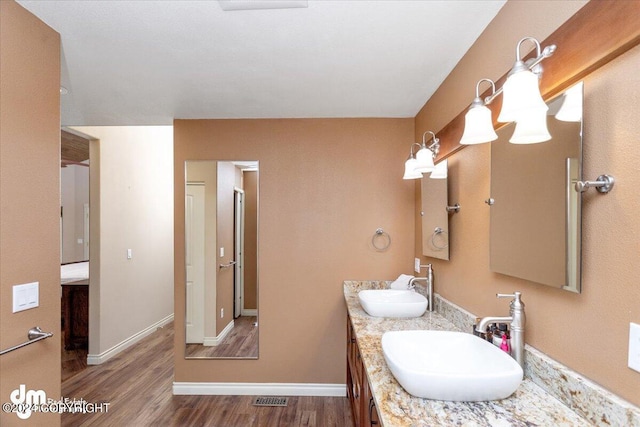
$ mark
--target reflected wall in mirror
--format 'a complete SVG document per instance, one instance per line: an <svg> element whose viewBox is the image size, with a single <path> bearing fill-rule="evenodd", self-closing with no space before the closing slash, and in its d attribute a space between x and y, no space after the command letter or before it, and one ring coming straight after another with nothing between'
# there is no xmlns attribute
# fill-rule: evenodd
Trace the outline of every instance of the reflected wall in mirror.
<svg viewBox="0 0 640 427"><path fill-rule="evenodd" d="M186 343L185 358L258 358L258 252L258 161L234 161L194 160L185 162L186 178L185 216L186 310L185 328Z"/></svg>
<svg viewBox="0 0 640 427"><path fill-rule="evenodd" d="M421 201L422 237L422 252L424 256L446 260L449 260L449 237L448 214L446 208L448 204L448 185L446 177L438 179L432 178L427 174L424 174L421 180Z"/></svg>
<svg viewBox="0 0 640 427"><path fill-rule="evenodd" d="M581 179L582 151L582 82L548 103L547 125L552 139L542 143L526 145L508 143L514 129L513 123L498 131L499 139L491 144L491 199L490 263L492 271L579 293L581 289L581 198L574 188L575 182Z"/></svg>

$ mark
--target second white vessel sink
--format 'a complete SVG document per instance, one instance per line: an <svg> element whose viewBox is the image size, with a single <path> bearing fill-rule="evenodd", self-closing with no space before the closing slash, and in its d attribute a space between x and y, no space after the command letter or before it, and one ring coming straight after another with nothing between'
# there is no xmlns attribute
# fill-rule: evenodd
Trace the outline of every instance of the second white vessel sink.
<svg viewBox="0 0 640 427"><path fill-rule="evenodd" d="M428 301L423 295L413 290L404 290L380 289L378 290L363 290L358 293L358 297L361 305L368 314L375 317L400 317L409 318L422 316L427 309Z"/></svg>
<svg viewBox="0 0 640 427"><path fill-rule="evenodd" d="M388 367L401 386L409 393L417 397L449 401L486 401L507 398L517 389L523 378L523 371L520 365L508 354L485 340L468 333L445 331L414 330L410 331L393 331L384 333L382 337L382 350Z"/></svg>

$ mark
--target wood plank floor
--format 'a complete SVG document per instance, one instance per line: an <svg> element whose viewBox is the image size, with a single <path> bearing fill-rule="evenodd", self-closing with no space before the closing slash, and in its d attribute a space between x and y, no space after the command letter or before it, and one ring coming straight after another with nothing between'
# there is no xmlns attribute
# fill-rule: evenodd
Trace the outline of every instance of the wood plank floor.
<svg viewBox="0 0 640 427"><path fill-rule="evenodd" d="M187 344L185 352L186 357L193 357L197 358L204 357L229 358L241 357L244 358L258 358L258 333L257 316L241 316L234 320L234 327L219 345L215 346L204 346L200 344Z"/></svg>
<svg viewBox="0 0 640 427"><path fill-rule="evenodd" d="M252 407L253 396L172 396L173 368L173 324L158 330L138 343L101 365L90 366L62 383L62 395L66 398L81 398L90 403L109 402L108 412L88 414L62 414L62 426L115 426L119 427L168 426L246 427L251 426L315 426L319 427L330 426L343 427L352 426L352 417L347 398L339 397L290 397L288 407Z"/></svg>

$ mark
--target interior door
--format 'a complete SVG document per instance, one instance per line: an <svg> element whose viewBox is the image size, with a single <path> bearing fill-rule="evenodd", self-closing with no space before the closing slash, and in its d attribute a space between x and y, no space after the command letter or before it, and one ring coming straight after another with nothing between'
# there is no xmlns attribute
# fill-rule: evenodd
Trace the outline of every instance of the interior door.
<svg viewBox="0 0 640 427"><path fill-rule="evenodd" d="M185 223L186 247L186 344L202 344L204 340L204 307L205 257L205 185L196 183L188 183L186 191L186 207L185 211L186 219Z"/></svg>

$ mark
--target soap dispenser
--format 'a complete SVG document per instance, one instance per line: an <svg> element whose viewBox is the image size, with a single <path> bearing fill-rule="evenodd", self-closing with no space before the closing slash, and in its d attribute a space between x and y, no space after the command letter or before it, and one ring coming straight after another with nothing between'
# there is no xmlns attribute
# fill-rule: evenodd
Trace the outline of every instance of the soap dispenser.
<svg viewBox="0 0 640 427"><path fill-rule="evenodd" d="M506 334L503 334L502 337L502 341L500 347L500 349L510 354L510 346Z"/></svg>

